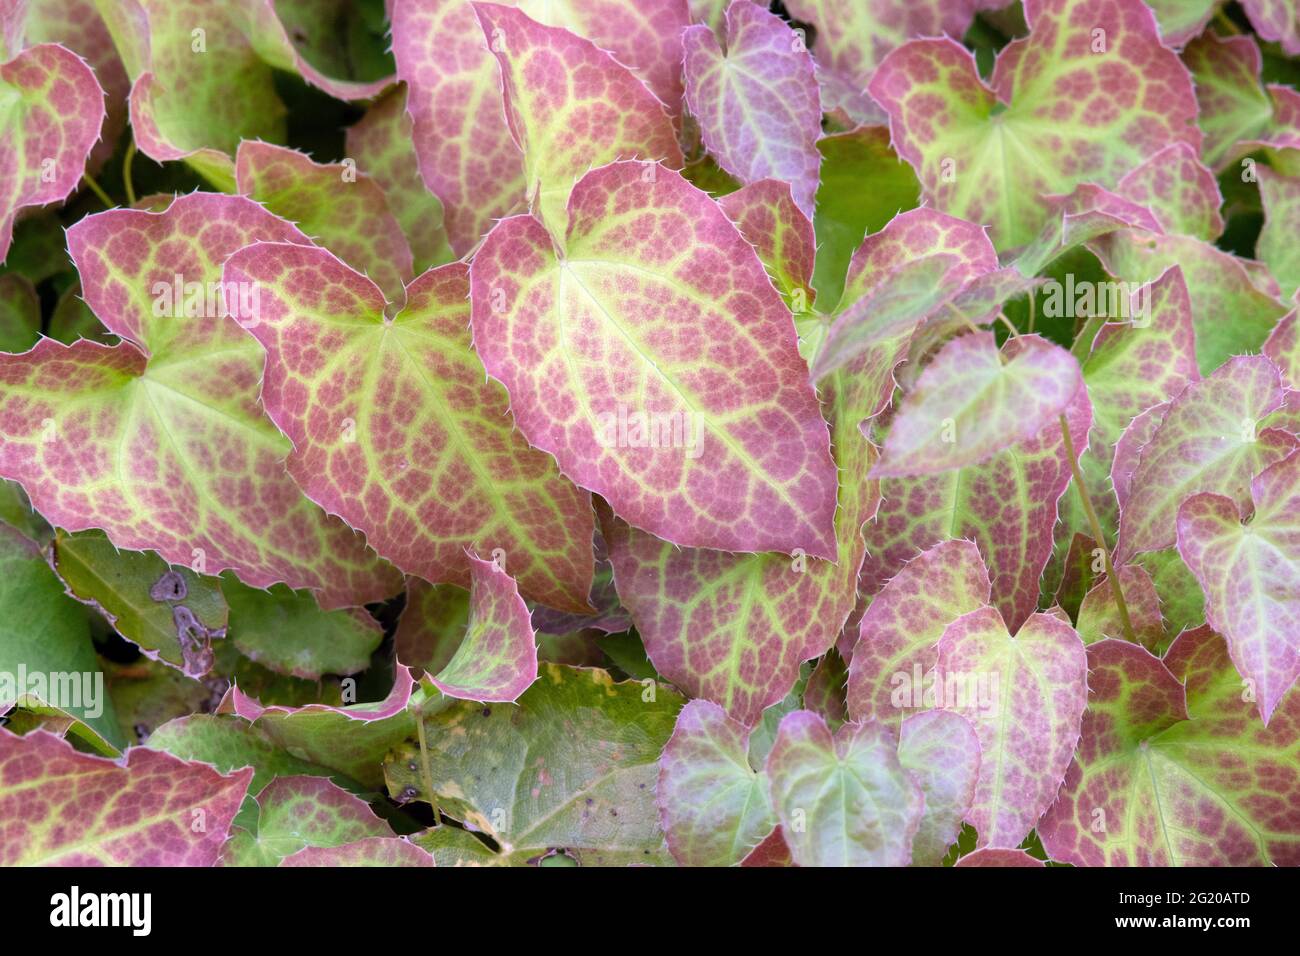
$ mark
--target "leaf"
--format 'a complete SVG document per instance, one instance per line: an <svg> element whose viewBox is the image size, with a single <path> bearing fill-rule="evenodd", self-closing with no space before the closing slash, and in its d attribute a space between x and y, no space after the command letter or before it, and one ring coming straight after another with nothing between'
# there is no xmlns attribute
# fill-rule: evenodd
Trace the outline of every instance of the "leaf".
<svg viewBox="0 0 1300 956"><path fill-rule="evenodd" d="M1051 421L1033 438L1005 450L983 464L916 479L884 479L881 483L882 504L864 530L868 552L859 586L862 594L873 594L914 555L945 539L974 539L985 558L993 585L992 598L1011 628L1019 626L1037 607L1040 578L1051 554L1058 502L1071 480L1071 470L1059 421ZM1091 421L1091 407L1085 390L1078 390L1066 414L1076 457L1081 454ZM1016 339L1003 347L1007 354L1014 354Z"/></svg>
<svg viewBox="0 0 1300 956"><path fill-rule="evenodd" d="M97 142L92 148L86 164L88 172L94 175L112 156L127 124L127 104L130 88L130 82L105 23L95 8L94 0L39 0L28 5L25 21L21 25L29 45L52 43L60 44L83 58L92 69L105 94L106 116ZM0 50L0 60L7 56Z"/></svg>
<svg viewBox="0 0 1300 956"><path fill-rule="evenodd" d="M1248 485L1251 477L1298 446L1295 437L1274 428L1256 434L1256 423L1283 403L1279 371L1264 356L1243 356L1231 360L1205 380L1189 384L1173 401L1149 442L1142 449L1129 498L1122 508L1116 559L1122 565L1134 554L1171 547L1176 541L1176 513L1182 501L1199 492L1225 494L1244 505L1248 502Z"/></svg>
<svg viewBox="0 0 1300 956"><path fill-rule="evenodd" d="M213 690L203 683L187 676L174 668L146 658L123 664L101 659L100 665L104 671L107 692L117 716L118 726L125 741L143 744L156 729L171 721L198 713L212 704Z"/></svg>
<svg viewBox="0 0 1300 956"><path fill-rule="evenodd" d="M408 580L405 605L394 639L398 661L418 672L422 671L431 675L439 673L453 657L464 638L468 626L470 594L468 590L454 585L433 585L417 578Z"/></svg>
<svg viewBox="0 0 1300 956"><path fill-rule="evenodd" d="M105 116L103 92L91 68L75 53L57 44L42 44L17 52L0 67L0 171L0 261L4 261L10 248L16 214L23 208L61 202L79 185L88 155L99 137Z"/></svg>
<svg viewBox="0 0 1300 956"><path fill-rule="evenodd" d="M513 702L536 680L538 675L536 638L528 609L520 597L514 580L493 562L471 557L471 584L468 629L456 653L431 681L439 690L450 697L480 701Z"/></svg>
<svg viewBox="0 0 1300 956"><path fill-rule="evenodd" d="M1292 311L1278 324L1263 347L1263 351L1273 362L1281 372L1284 388L1293 391L1300 387L1300 312Z"/></svg>
<svg viewBox="0 0 1300 956"><path fill-rule="evenodd" d="M905 359L926 316L938 313L952 301L961 288L961 264L955 255L935 253L902 265L871 291L844 308L824 330L821 342L813 345L815 352L811 373L814 381L819 381L832 372L846 368L870 381L877 400L869 406L869 416L879 413L888 402L896 383L893 370Z"/></svg>
<svg viewBox="0 0 1300 956"><path fill-rule="evenodd" d="M978 832L977 847L1016 848L1055 799L1079 738L1080 724L1087 700L1088 663L1083 643L1073 628L1052 614L1032 614L1012 637L996 608L983 608L961 617L946 629L939 643L935 682L943 693L945 707L964 715L974 727L982 748L979 779L968 820Z"/></svg>
<svg viewBox="0 0 1300 956"><path fill-rule="evenodd" d="M831 647L815 664L805 685L803 699L804 708L821 714L835 730L848 719L846 695L848 676L848 666L835 647Z"/></svg>
<svg viewBox="0 0 1300 956"><path fill-rule="evenodd" d="M291 755L343 774L367 786L378 786L382 778L380 766L383 755L413 732L413 719L408 709L413 683L409 670L398 664L393 685L387 697L382 702L353 704L343 707L315 704L300 707L264 706L233 686L217 711L222 714L232 713L249 721L268 738Z"/></svg>
<svg viewBox="0 0 1300 956"><path fill-rule="evenodd" d="M1157 18L1163 39L1167 45L1174 49L1179 49L1188 41L1200 35L1213 15L1218 4L1218 0L1148 0L1148 4Z"/></svg>
<svg viewBox="0 0 1300 956"><path fill-rule="evenodd" d="M1089 647L1090 697L1080 745L1059 798L1037 828L1050 858L1078 865L1214 866L1295 865L1300 856L1293 819L1296 796L1298 694L1288 695L1267 729L1255 719L1255 703L1243 701L1241 681L1229 660L1224 642L1207 627L1181 634L1162 661L1140 647L1120 641L1104 641Z"/></svg>
<svg viewBox="0 0 1300 956"><path fill-rule="evenodd" d="M434 582L470 585L469 547L486 554L500 548L528 597L571 610L584 610L591 583L593 522L588 496L561 478L553 462L513 431L501 387L488 381L469 343L466 269L458 262L429 271L408 287L406 307L389 321L380 289L326 251L283 244L257 244L239 251L226 262L225 281L259 288L266 305L250 330L267 351L267 367L261 398L268 415L294 443L287 470L312 499L368 536L371 545L405 571Z"/></svg>
<svg viewBox="0 0 1300 956"><path fill-rule="evenodd" d="M118 550L104 535L92 531L69 535L60 532L55 538L51 562L72 597L98 610L120 635L138 646L147 658L163 661L193 677L202 677L212 666L211 640L225 637L229 615L227 604L217 580L197 575L185 566L172 567L154 553Z"/></svg>
<svg viewBox="0 0 1300 956"><path fill-rule="evenodd" d="M839 311L880 288L899 267L924 256L947 255L955 258L955 278L964 283L999 269L998 256L983 227L924 206L897 214L878 232L868 236L854 252L849 266Z"/></svg>
<svg viewBox="0 0 1300 956"><path fill-rule="evenodd" d="M1160 598L1150 574L1140 565L1125 565L1115 569L1119 578L1131 624L1138 642L1156 653L1164 642L1165 629L1161 611ZM1102 577L1082 599L1077 618L1077 631L1086 645L1108 638L1127 639L1118 611L1113 585L1108 577Z"/></svg>
<svg viewBox="0 0 1300 956"><path fill-rule="evenodd" d="M85 612L63 594L63 588L36 545L9 526L0 524L0 714L14 704L52 707L81 722L112 748L123 749L127 741L118 729L112 701L105 692L104 678L97 660Z"/></svg>
<svg viewBox="0 0 1300 956"><path fill-rule="evenodd" d="M1127 306L1128 316L1112 316L1099 328L1081 368L1094 408L1094 421L1088 454L1109 472L1115 446L1130 423L1142 413L1177 396L1189 384L1199 379L1196 361L1192 309L1181 267L1171 266L1159 279L1134 291Z"/></svg>
<svg viewBox="0 0 1300 956"><path fill-rule="evenodd" d="M6 840L0 848L0 861L5 865L66 865L205 866L214 864L253 772L248 769L224 777L206 765L186 762L152 750L133 747L120 762L77 753L68 743L40 729L22 737L0 728L0 814L6 821Z"/></svg>
<svg viewBox="0 0 1300 956"><path fill-rule="evenodd" d="M777 824L762 775L751 769L747 756L749 731L711 701L693 700L678 715L676 728L661 757L657 795L663 829L675 861L682 866L736 866L760 845Z"/></svg>
<svg viewBox="0 0 1300 956"><path fill-rule="evenodd" d="M252 777L248 785L248 795L235 819L235 826L251 830L256 826L259 810L255 797L274 780L283 777L298 779L305 775L329 777L337 784L351 790L360 790L362 786L345 775L292 755L260 728L254 727L240 717L195 713L165 722L150 734L145 744L148 748L165 752L186 761L208 764L225 774L246 766L252 769Z"/></svg>
<svg viewBox="0 0 1300 956"><path fill-rule="evenodd" d="M961 37L970 26L976 10L992 4L978 0L957 0L953 2L900 2L896 0L793 0L785 5L794 19L816 25L815 50L821 72L827 109L838 108L854 123L879 123L883 118L878 107L863 90L883 56L912 37L943 35Z"/></svg>
<svg viewBox="0 0 1300 956"><path fill-rule="evenodd" d="M960 831L962 820L971 809L979 776L981 757L980 741L971 722L951 711L934 710L907 717L901 724L898 757L903 767L914 775L924 794L924 813L912 846L912 862L917 865L939 865Z"/></svg>
<svg viewBox="0 0 1300 956"><path fill-rule="evenodd" d="M1198 120L1205 137L1203 154L1206 164L1219 171L1262 144L1284 145L1300 132L1287 127L1287 105L1296 93L1287 87L1260 84L1262 58L1255 38L1249 35L1219 36L1212 32L1206 32L1188 45L1183 57L1195 80L1200 114Z"/></svg>
<svg viewBox="0 0 1300 956"><path fill-rule="evenodd" d="M85 218L69 230L70 251L81 272L87 301L112 332L130 340L110 348L84 339L68 347L47 339L22 355L0 354L0 415L5 421L6 441L0 449L0 474L21 481L37 510L66 531L100 527L120 549L156 550L167 562L193 566L211 574L234 568L246 584L263 587L278 581L315 590L324 605L359 604L388 597L401 587L397 575L365 548L359 536L309 503L280 464L290 445L262 416L256 398L263 363L258 345L204 296L219 279L215 266L233 248L259 237L301 239L301 234L247 199L196 193L177 199L164 214L117 210ZM185 300L205 315L171 317L176 274L198 291Z"/></svg>
<svg viewBox="0 0 1300 956"><path fill-rule="evenodd" d="M335 868L343 866L400 867L431 867L436 865L431 855L405 839L394 837L370 837L337 847L307 847L281 861L280 867L328 867Z"/></svg>
<svg viewBox="0 0 1300 956"><path fill-rule="evenodd" d="M1020 867L1041 868L1046 865L1023 850L1013 849L984 848L975 851L960 858L953 866L960 867Z"/></svg>
<svg viewBox="0 0 1300 956"><path fill-rule="evenodd" d="M258 53L266 62L279 69L297 73L308 83L339 99L350 100L372 99L392 83L393 61L380 46L379 29L373 39L364 36L366 30L362 20L367 13L365 4L358 5L346 0L251 0L248 4L249 35Z"/></svg>
<svg viewBox="0 0 1300 956"><path fill-rule="evenodd" d="M766 765L771 797L794 862L800 866L902 866L910 862L912 841L920 824L924 807L923 790L899 762L895 739L885 727L874 722L845 724L833 737L823 718L808 711L797 711L784 717Z"/></svg>
<svg viewBox="0 0 1300 956"><path fill-rule="evenodd" d="M740 865L744 867L790 867L794 865L789 848L784 839L781 829L778 825L764 840L747 855Z"/></svg>
<svg viewBox="0 0 1300 956"><path fill-rule="evenodd" d="M227 573L221 587L230 607L229 638L248 658L278 673L300 678L317 679L326 674L347 675L365 670L383 638L383 630L364 609L356 608L323 611L308 592L292 592L281 584L265 591L241 584Z"/></svg>
<svg viewBox="0 0 1300 956"><path fill-rule="evenodd" d="M1178 551L1201 585L1206 598L1206 620L1226 640L1233 663L1255 692L1263 721L1267 725L1280 700L1300 675L1300 531L1295 524L1300 513L1300 454L1293 453L1254 476L1249 483L1255 513L1244 526L1235 499L1205 492L1184 499L1177 512Z"/></svg>
<svg viewBox="0 0 1300 956"><path fill-rule="evenodd" d="M1171 403L1167 401L1151 407L1137 415L1122 432L1114 450L1111 477L1116 499L1121 510L1126 506L1134 475L1140 462L1141 453L1162 423Z"/></svg>
<svg viewBox="0 0 1300 956"><path fill-rule="evenodd" d="M945 541L911 558L873 597L861 619L849 666L847 701L850 716L856 720L874 720L895 728L908 713L930 707L924 701L925 680L932 679L938 643L949 623L989 603L991 585L978 549L972 541Z"/></svg>
<svg viewBox="0 0 1300 956"><path fill-rule="evenodd" d="M1258 350L1287 309L1276 297L1275 291L1265 291L1256 284L1244 261L1192 237L1121 230L1091 242L1088 248L1095 253L1108 273L1131 284L1153 282L1174 265L1180 266L1189 291L1196 342L1198 366L1202 375L1207 375L1235 355Z"/></svg>
<svg viewBox="0 0 1300 956"><path fill-rule="evenodd" d="M484 45L471 5L463 0L403 0L393 4L391 33L398 78L408 86L407 110L412 120L412 137L422 179L443 204L447 234L453 252L462 256L476 246L494 220L518 211L523 206L525 195L522 158L500 111L501 84L497 67Z"/></svg>
<svg viewBox="0 0 1300 956"><path fill-rule="evenodd" d="M769 178L789 182L797 207L811 218L822 156L815 145L821 134L821 106L812 58L799 37L779 18L747 0L734 0L726 10L726 49L724 53L709 26L690 26L682 35L687 106L700 125L703 142L722 167L748 185Z"/></svg>
<svg viewBox="0 0 1300 956"><path fill-rule="evenodd" d="M390 211L383 191L371 177L343 163L318 164L302 153L267 143L244 141L239 145L235 167L237 190L262 204L274 214L297 224L304 232L373 279L390 301L401 302L404 286L413 276L412 252L396 218Z"/></svg>
<svg viewBox="0 0 1300 956"><path fill-rule="evenodd" d="M1197 580L1186 565L1176 547L1140 555L1135 562L1148 570L1161 601L1162 615L1166 623L1166 640L1161 641L1160 652L1164 652L1173 638L1184 631L1194 629L1205 622L1204 595Z"/></svg>
<svg viewBox="0 0 1300 956"><path fill-rule="evenodd" d="M1163 232L1160 222L1146 207L1117 194L1085 182L1067 195L1042 197L1047 213L1046 222L1032 241L1020 250L1012 263L1024 276L1035 276L1077 247L1101 236L1130 227L1158 232ZM1144 164L1127 175L1141 174L1148 164ZM1186 148L1185 144L1175 144L1175 148Z"/></svg>
<svg viewBox="0 0 1300 956"><path fill-rule="evenodd" d="M916 207L920 188L913 170L893 152L887 128L864 126L847 132L825 135L817 144L823 157L814 220L818 249L814 285L826 305L839 301L848 263L866 235L882 230L900 211ZM871 189L860 188L865 181L871 184Z"/></svg>
<svg viewBox="0 0 1300 956"><path fill-rule="evenodd" d="M876 453L857 428L875 399L870 380L838 373L829 378L822 391L831 417L836 462L842 473L836 517L837 560L835 564L798 553L792 559L778 554L742 555L707 549L679 549L616 520L602 511L602 524L620 596L631 615L655 669L690 695L715 701L744 726L752 726L764 710L782 699L796 682L802 662L821 655L833 644L856 601L856 578L866 552L860 528L879 503L877 483L866 478Z"/></svg>
<svg viewBox="0 0 1300 956"><path fill-rule="evenodd" d="M436 801L445 813L490 836L500 847L501 860L522 863L553 848L564 848L584 864L605 865L664 862L667 858L653 796L660 752L670 736L683 699L665 687L635 682L615 683L605 671L545 665L540 678L515 704L490 707L459 701L425 718L428 770ZM409 743L394 752L384 764L389 792L429 800L419 747Z"/></svg>
<svg viewBox="0 0 1300 956"><path fill-rule="evenodd" d="M602 495L627 522L684 546L748 551L804 549L811 556L833 555L834 473L825 426L796 349L791 318L753 251L713 201L670 171L628 161L589 172L573 191L562 259L539 221L531 217L510 218L495 228L471 266L472 322L476 345L490 375L505 384L517 425L529 443L550 452L576 483ZM644 426L667 424L669 447L654 447ZM707 371L695 365L701 353L714 357Z"/></svg>
<svg viewBox="0 0 1300 956"><path fill-rule="evenodd" d="M895 148L917 171L926 195L939 210L977 222L989 222L993 240L1002 250L1030 242L1046 219L1043 195L1066 193L1085 180L1110 188L1128 171L1165 146L1181 141L1199 149L1201 136L1195 125L1197 106L1190 77L1176 56L1161 44L1154 17L1140 0L1119 0L1104 7L1089 6L1085 0L1029 0L1025 12L1031 28L1028 38L1009 45L999 54L989 87L981 80L972 56L953 39L914 39L885 57L868 85L868 92L888 111Z"/></svg>
<svg viewBox="0 0 1300 956"><path fill-rule="evenodd" d="M1064 411L1083 383L1077 362L1068 352L1036 336L1021 336L1017 353L1003 364L992 332L961 336L945 345L918 378L915 388L903 399L886 438L881 456L872 473L875 477L914 477L980 464L1002 450L1031 439Z"/></svg>
<svg viewBox="0 0 1300 956"><path fill-rule="evenodd" d="M136 145L143 154L158 162L184 159L218 188L227 189L235 181L231 158L242 139L283 141L285 107L271 83L271 68L259 58L246 33L242 6L211 0L137 0L129 5L95 0L131 76L130 121Z"/></svg>
<svg viewBox="0 0 1300 956"><path fill-rule="evenodd" d="M1258 170L1260 195L1265 211L1265 221L1259 236L1256 252L1258 258L1265 262L1281 285L1282 298L1292 300L1300 287L1300 257L1292 240L1300 227L1300 178L1281 176L1265 167Z"/></svg>
<svg viewBox="0 0 1300 956"><path fill-rule="evenodd" d="M1293 56L1300 55L1300 14L1289 4L1281 0L1242 0L1242 8L1262 39L1279 42L1286 54Z"/></svg>
<svg viewBox="0 0 1300 956"><path fill-rule="evenodd" d="M420 177L418 159L412 140L412 121L406 109L408 97L407 86L402 85L375 102L358 123L348 128L346 135L347 156L355 158L359 169L373 178L383 191L390 209L406 235L413 256L414 272L418 274L454 258L444 226L442 204Z"/></svg>
<svg viewBox="0 0 1300 956"><path fill-rule="evenodd" d="M228 866L272 866L308 847L323 848L338 847L367 838L393 838L392 830L379 819L365 802L341 789L326 779L313 776L280 776L271 781L255 798L259 809L254 829L235 831L223 851L222 864Z"/></svg>
<svg viewBox="0 0 1300 956"><path fill-rule="evenodd" d="M563 232L566 202L575 182L589 169L620 159L664 160L668 166L680 167L682 159L672 122L664 105L630 70L591 41L562 28L544 26L514 8L490 3L473 3L489 47L500 65L506 116L524 158L525 190L534 213L557 233Z"/></svg>
<svg viewBox="0 0 1300 956"><path fill-rule="evenodd" d="M1209 241L1216 240L1225 228L1220 210L1223 200L1218 184L1212 172L1203 165L1194 148L1186 142L1178 142L1166 147L1122 177L1117 185L1117 193L1154 212L1163 227L1160 231L1182 234Z"/></svg>
<svg viewBox="0 0 1300 956"><path fill-rule="evenodd" d="M23 274L0 274L0 350L11 352L21 352L31 347L40 338L41 326L41 306L35 287Z"/></svg>
<svg viewBox="0 0 1300 956"><path fill-rule="evenodd" d="M461 0L400 0L392 11L393 50L399 77L409 84L408 109L413 121L414 142L424 180L443 203L451 246L459 256L471 250L495 220L519 211L525 200L523 166L500 105L501 89L499 67L485 43L471 5ZM632 69L674 114L681 98L681 29L689 23L687 0L666 0L652 4L630 4L622 0L564 0L527 0L519 6L526 15L549 26L566 28L614 55L619 62Z"/></svg>
<svg viewBox="0 0 1300 956"><path fill-rule="evenodd" d="M719 205L755 250L794 312L808 311L817 297L812 284L817 247L812 223L796 205L789 183L764 178L718 199Z"/></svg>

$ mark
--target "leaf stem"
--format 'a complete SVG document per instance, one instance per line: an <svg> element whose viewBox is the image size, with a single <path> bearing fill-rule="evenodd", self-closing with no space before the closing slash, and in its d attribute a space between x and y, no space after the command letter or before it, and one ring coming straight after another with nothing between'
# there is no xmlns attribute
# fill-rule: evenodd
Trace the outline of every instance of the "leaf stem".
<svg viewBox="0 0 1300 956"><path fill-rule="evenodd" d="M441 827L442 821L439 808L435 797L428 757L426 734L422 709L417 709L416 713L418 742L421 756L422 781L424 785L427 798L433 810L436 825Z"/></svg>
<svg viewBox="0 0 1300 956"><path fill-rule="evenodd" d="M1084 484L1075 453L1067 417L1065 413L1061 413L1059 419L1064 441L1066 454L1070 464L1073 480L1097 545L1102 551L1107 577L1111 584L1125 637L1131 643L1138 644L1133 628L1119 578L1115 571L1100 523Z"/></svg>
<svg viewBox="0 0 1300 956"><path fill-rule="evenodd" d="M136 148L134 140L128 143L123 162L122 177L127 201L129 206L134 207L136 203L136 196L133 185L132 176L132 166L136 153Z"/></svg>
<svg viewBox="0 0 1300 956"><path fill-rule="evenodd" d="M1219 26L1229 35L1239 35L1241 31L1237 26L1226 14L1221 6L1216 12L1215 18L1215 23Z"/></svg>
<svg viewBox="0 0 1300 956"><path fill-rule="evenodd" d="M116 205L104 190L100 186L95 179L88 174L83 174L83 181L94 193L98 197L105 207L111 209Z"/></svg>

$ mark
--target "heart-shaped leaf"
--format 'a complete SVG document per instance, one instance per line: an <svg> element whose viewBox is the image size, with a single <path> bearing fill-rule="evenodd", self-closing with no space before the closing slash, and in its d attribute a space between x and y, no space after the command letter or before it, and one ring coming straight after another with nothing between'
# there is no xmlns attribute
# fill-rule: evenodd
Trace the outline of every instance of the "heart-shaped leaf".
<svg viewBox="0 0 1300 956"><path fill-rule="evenodd" d="M495 229L471 265L472 321L476 347L490 375L505 384L517 424L527 441L555 456L563 473L604 498L629 523L682 546L752 551L804 549L810 556L834 557L835 475L827 431L797 350L791 317L751 248L714 202L671 170L623 161L590 172L572 191L563 253L555 247L543 224L531 216L510 218ZM715 358L706 370L694 358L704 352Z"/></svg>
<svg viewBox="0 0 1300 956"><path fill-rule="evenodd" d="M591 584L593 520L587 496L562 478L549 458L533 449L513 430L501 388L487 380L469 341L466 268L454 263L426 272L406 289L406 306L391 321L385 317L385 297L375 285L324 250L281 244L256 244L238 252L226 263L225 282L260 289L265 304L250 329L268 352L261 397L269 416L296 443L286 467L308 496L367 535L374 547L404 570L430 581L470 585L469 547L488 555L498 548L529 597L572 610L584 610Z"/></svg>

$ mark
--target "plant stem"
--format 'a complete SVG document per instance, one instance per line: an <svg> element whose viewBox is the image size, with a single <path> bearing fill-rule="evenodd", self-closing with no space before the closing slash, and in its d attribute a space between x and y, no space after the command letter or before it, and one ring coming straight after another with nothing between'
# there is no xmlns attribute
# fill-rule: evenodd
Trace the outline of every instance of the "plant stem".
<svg viewBox="0 0 1300 956"><path fill-rule="evenodd" d="M1216 13L1215 18L1215 23L1219 26L1229 35L1239 35L1241 31L1231 19L1226 14L1223 8L1219 8Z"/></svg>
<svg viewBox="0 0 1300 956"><path fill-rule="evenodd" d="M132 165L137 150L133 139L127 146L123 162L122 177L128 205L135 207L136 197L132 180Z"/></svg>
<svg viewBox="0 0 1300 956"><path fill-rule="evenodd" d="M1005 313L999 310L997 317L1004 325L1008 330L1011 338L1017 338L1020 334L1018 330L1005 314Z"/></svg>
<svg viewBox="0 0 1300 956"><path fill-rule="evenodd" d="M1070 464L1073 481L1076 487L1095 540L1102 551L1106 574L1111 584L1125 637L1131 643L1138 644L1133 628L1119 578L1115 571L1100 523L1084 484L1077 460L1066 414L1061 412L1059 419L1064 441L1066 454Z"/></svg>
<svg viewBox="0 0 1300 956"><path fill-rule="evenodd" d="M427 798L433 810L436 825L441 826L442 822L439 808L435 797L428 757L426 735L422 710L417 710L415 714L417 722L417 730L421 759L422 776Z"/></svg>
<svg viewBox="0 0 1300 956"><path fill-rule="evenodd" d="M1036 321L1036 317L1035 288L1031 287L1028 294L1028 307L1029 315L1028 330L1031 334L1035 331Z"/></svg>
<svg viewBox="0 0 1300 956"><path fill-rule="evenodd" d="M113 208L115 204L105 191L101 188L94 178L87 174L83 174L83 181L94 193L100 200L106 208Z"/></svg>

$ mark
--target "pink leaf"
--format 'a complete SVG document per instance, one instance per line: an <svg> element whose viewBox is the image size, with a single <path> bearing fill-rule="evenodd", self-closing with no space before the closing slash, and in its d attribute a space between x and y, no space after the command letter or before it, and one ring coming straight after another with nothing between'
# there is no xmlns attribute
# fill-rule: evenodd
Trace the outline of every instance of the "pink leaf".
<svg viewBox="0 0 1300 956"><path fill-rule="evenodd" d="M927 196L940 210L990 225L997 246L1008 250L1031 240L1045 220L1044 196L1067 193L1082 181L1110 188L1128 171L1168 144L1181 141L1198 148L1201 136L1195 125L1197 107L1189 74L1176 55L1161 44L1154 16L1141 0L1116 0L1102 5L1089 0L1032 0L1024 5L1031 34L1004 47L994 67L991 88L982 82L972 55L952 38L912 40L884 58L867 89L887 111L897 150L917 171ZM1008 164L1007 150L1012 149L1024 160Z"/></svg>
<svg viewBox="0 0 1300 956"><path fill-rule="evenodd" d="M551 460L529 446L511 425L502 388L488 380L470 345L467 268L459 262L428 271L406 289L406 307L389 320L381 290L325 250L262 242L239 251L226 263L225 282L252 285L261 291L262 309L250 329L268 352L261 398L269 416L295 443L286 467L308 496L367 535L374 547L405 571L436 583L470 584L469 546L486 553L501 548L528 596L569 610L584 611L591 583L593 522L588 497L559 476Z"/></svg>
<svg viewBox="0 0 1300 956"><path fill-rule="evenodd" d="M746 551L804 549L810 556L834 556L835 473L826 429L796 346L792 320L755 254L714 202L672 171L629 161L602 167L586 175L570 196L565 252L561 256L540 221L518 216L498 225L470 267L474 340L489 374L505 384L518 427L530 442L555 456L564 474L605 498L627 522L680 545ZM676 422L677 436L650 435L646 424L663 424ZM701 353L713 357L707 370L697 362Z"/></svg>
<svg viewBox="0 0 1300 956"><path fill-rule="evenodd" d="M472 580L468 630L457 652L431 682L449 697L488 702L514 702L537 678L537 647L528 607L520 597L514 580L492 561L481 560L470 556Z"/></svg>
<svg viewBox="0 0 1300 956"><path fill-rule="evenodd" d="M88 155L100 136L105 116L104 94L90 67L75 53L57 44L43 44L24 50L0 65L0 87L4 88L7 103L0 124L0 240L0 262L8 255L16 213L26 207L61 202L79 185Z"/></svg>
<svg viewBox="0 0 1300 956"><path fill-rule="evenodd" d="M181 760L163 752L132 747L120 761L79 753L68 743L41 729L22 737L0 727L0 817L6 821L6 837L0 847L0 862L5 865L118 866L213 866L253 776L253 769L243 769L225 777L206 764Z"/></svg>
<svg viewBox="0 0 1300 956"><path fill-rule="evenodd" d="M909 716L901 723L898 756L903 767L912 773L924 792L925 811L912 847L912 860L915 865L939 865L959 833L962 820L972 808L981 764L981 745L975 730L968 720L951 711L935 710Z"/></svg>
<svg viewBox="0 0 1300 956"><path fill-rule="evenodd" d="M1206 593L1206 621L1226 638L1230 655L1240 674L1252 684L1264 723L1268 723L1281 698L1300 676L1300 524L1300 453L1293 453L1250 479L1254 514L1244 526L1235 500L1206 492L1184 499L1177 513L1178 550Z"/></svg>
<svg viewBox="0 0 1300 956"><path fill-rule="evenodd" d="M1040 580L1053 546L1053 531L1058 515L1058 504L1073 475L1059 421L1053 419L1032 438L999 453L984 464L915 479L883 479L881 484L882 504L864 530L868 551L860 585L863 594L874 594L911 556L949 538L973 538L985 557L993 585L993 600L1011 627L1018 627L1037 607ZM1080 389L1065 412L1076 457L1082 454L1093 415L1085 389ZM1004 345L1007 354L1015 354L1017 339Z"/></svg>
<svg viewBox="0 0 1300 956"><path fill-rule="evenodd" d="M1279 373L1265 356L1245 356L1232 359L1207 379L1189 384L1172 402L1161 423L1142 450L1126 504L1122 508L1116 559L1122 564L1135 554L1171 547L1176 541L1176 513L1183 500L1199 492L1226 494L1244 506L1248 501L1250 477L1298 446L1295 437L1274 428L1256 434L1257 423L1284 402Z"/></svg>
<svg viewBox="0 0 1300 956"><path fill-rule="evenodd" d="M821 156L816 144L821 134L821 107L812 59L798 36L779 18L748 0L734 0L726 10L727 33L725 54L709 26L690 26L683 34L686 103L700 125L705 146L725 170L747 185L770 177L790 183L796 203L807 217L812 217Z"/></svg>
<svg viewBox="0 0 1300 956"><path fill-rule="evenodd" d="M1053 614L1033 614L1012 637L997 610L986 607L963 616L948 627L940 641L935 681L943 693L945 706L965 716L974 725L983 753L973 806L966 819L978 830L978 847L1016 848L1055 799L1078 740L1087 694L1087 662L1084 646L1075 630Z"/></svg>
<svg viewBox="0 0 1300 956"><path fill-rule="evenodd" d="M1032 438L1060 415L1083 384L1077 360L1065 350L1036 336L1020 336L1015 354L1004 362L991 331L960 336L944 346L918 378L915 388L904 397L887 435L880 460L871 474L876 477L916 477L980 464L1002 450Z"/></svg>
<svg viewBox="0 0 1300 956"><path fill-rule="evenodd" d="M526 193L535 214L559 233L563 231L566 201L575 182L590 168L623 159L663 160L668 166L681 167L682 159L673 125L664 104L625 66L593 42L563 28L544 26L514 8L491 3L472 3L489 47L500 65L506 115L511 133L523 154Z"/></svg>
<svg viewBox="0 0 1300 956"><path fill-rule="evenodd" d="M691 700L678 715L676 726L660 760L657 800L668 846L679 866L730 866L741 862L773 831L776 821L763 778L750 767L747 756L749 732L744 726L730 719L720 707L708 701Z"/></svg>
<svg viewBox="0 0 1300 956"><path fill-rule="evenodd" d="M989 603L991 588L986 568L973 541L945 541L909 560L872 600L862 618L849 667L848 706L850 715L857 720L873 719L894 726L910 711L918 711L935 705L924 700L925 681L930 678L937 659L937 645L947 626L960 617Z"/></svg>
<svg viewBox="0 0 1300 956"><path fill-rule="evenodd" d="M1204 627L1180 635L1161 661L1139 646L1112 639L1089 646L1090 694L1079 747L1057 802L1039 823L1038 832L1050 858L1075 865L1150 866L1189 866L1296 865L1300 860L1297 841L1300 783L1295 773L1300 707L1300 694L1289 693L1267 729L1259 723L1220 637Z"/></svg>

